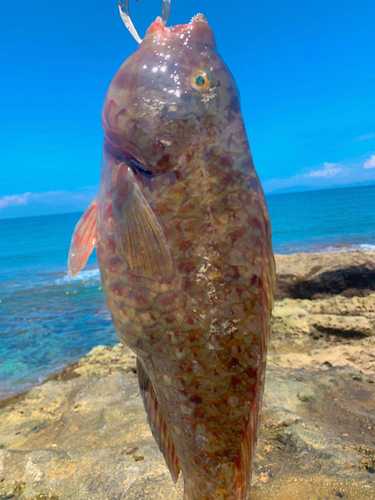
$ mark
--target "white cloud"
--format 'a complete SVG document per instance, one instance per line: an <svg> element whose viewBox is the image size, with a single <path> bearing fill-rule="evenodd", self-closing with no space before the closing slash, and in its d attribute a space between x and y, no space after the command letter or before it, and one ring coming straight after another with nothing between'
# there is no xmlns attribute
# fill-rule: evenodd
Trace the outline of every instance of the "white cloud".
<svg viewBox="0 0 375 500"><path fill-rule="evenodd" d="M84 211L97 193L97 187L93 186L94 189L90 190L85 188L79 191L67 191L63 190L53 191L48 191L36 193L28 192L21 194L16 194L4 196L0 199L0 218L9 217L20 216L41 215L51 213L62 213L76 211Z"/></svg>
<svg viewBox="0 0 375 500"><path fill-rule="evenodd" d="M309 173L304 174L304 177L309 178L331 178L342 172L343 172L344 168L338 164L334 163L332 163L324 162L323 167L322 169L310 171Z"/></svg>
<svg viewBox="0 0 375 500"><path fill-rule="evenodd" d="M354 140L353 142L358 142L370 139L374 139L375 137L375 132L370 133L365 135L363 135Z"/></svg>
<svg viewBox="0 0 375 500"><path fill-rule="evenodd" d="M303 170L288 178L273 178L262 182L265 192L270 193L280 191L284 191L297 190L302 191L306 189L318 189L360 184L365 183L375 183L375 151L371 151L363 155L353 158L345 160L339 163L331 163L327 162L310 168L304 168Z"/></svg>
<svg viewBox="0 0 375 500"><path fill-rule="evenodd" d="M26 192L26 193L19 195L11 195L5 196L2 198L0 198L0 209L3 209L9 207L23 205L27 205L32 194L31 192Z"/></svg>
<svg viewBox="0 0 375 500"><path fill-rule="evenodd" d="M366 169L370 169L375 168L375 155L372 155L366 162L365 160L364 167Z"/></svg>

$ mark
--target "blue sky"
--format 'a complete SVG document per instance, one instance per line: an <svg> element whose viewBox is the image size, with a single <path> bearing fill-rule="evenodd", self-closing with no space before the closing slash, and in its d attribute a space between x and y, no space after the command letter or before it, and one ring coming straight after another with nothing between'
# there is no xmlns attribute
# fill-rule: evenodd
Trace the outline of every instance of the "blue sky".
<svg viewBox="0 0 375 500"><path fill-rule="evenodd" d="M188 22L196 12L203 12L214 31L219 51L234 74L241 92L242 108L256 167L266 192L293 187L329 187L375 180L375 5L373 0L339 0L304 2L293 0L275 1L173 0L169 25ZM89 2L40 0L29 3L6 1L1 6L0 33L0 218L83 210L95 194L99 178L102 136L100 114L105 92L115 72L136 45L119 18L116 0L93 0ZM132 17L142 37L149 23L160 13L160 0L144 0L131 3Z"/></svg>

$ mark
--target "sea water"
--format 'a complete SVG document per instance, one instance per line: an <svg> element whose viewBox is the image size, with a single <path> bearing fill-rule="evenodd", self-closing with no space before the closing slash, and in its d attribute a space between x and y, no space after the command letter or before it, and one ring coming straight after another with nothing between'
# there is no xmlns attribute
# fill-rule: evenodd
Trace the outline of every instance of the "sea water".
<svg viewBox="0 0 375 500"><path fill-rule="evenodd" d="M274 253L283 253L360 250L375 250L375 186L367 186L365 187L358 187L269 195L267 199L272 226Z"/></svg>
<svg viewBox="0 0 375 500"><path fill-rule="evenodd" d="M118 340L106 303L94 252L84 270L74 278L70 277L67 267L67 258L72 233L81 213L0 220L0 400L9 395L22 392L78 359L98 344L114 345ZM365 250L375 249L375 186L354 188L271 195L267 198L273 230L273 241L275 253L284 253L320 251Z"/></svg>
<svg viewBox="0 0 375 500"><path fill-rule="evenodd" d="M72 233L81 213L0 220L0 399L10 394L24 391L70 363L77 360L95 346L101 344L114 345L118 340L106 304L96 260L95 252L90 258L86 267L78 276L71 278L67 269L67 259Z"/></svg>

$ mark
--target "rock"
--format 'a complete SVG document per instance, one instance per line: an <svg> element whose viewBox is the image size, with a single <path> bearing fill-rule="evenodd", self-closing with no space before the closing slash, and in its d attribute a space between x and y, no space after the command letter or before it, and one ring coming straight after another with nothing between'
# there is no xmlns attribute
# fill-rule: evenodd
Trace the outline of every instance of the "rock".
<svg viewBox="0 0 375 500"><path fill-rule="evenodd" d="M375 442L374 415L375 403L373 399L374 385L368 377L362 376L361 384L352 380L353 373L348 369L333 368L327 372L313 372L305 370L290 370L269 368L268 372L262 419L262 426L255 463L254 487L251 499L285 500L302 499L362 499L375 497L375 485L373 479L374 448ZM268 475L269 481L264 485L260 477L261 473Z"/></svg>
<svg viewBox="0 0 375 500"><path fill-rule="evenodd" d="M327 254L277 255L277 299L274 310L261 428L255 460L251 500L338 500L375 500L375 292L375 252L346 252ZM0 401L0 499L29 500L182 500L183 491L182 477L175 486L150 431L139 393L134 354L120 344L112 348L99 345L83 358L28 392Z"/></svg>
<svg viewBox="0 0 375 500"><path fill-rule="evenodd" d="M131 372L136 373L136 357L134 353L127 349L126 350L122 344L118 344L112 348L108 346L98 346L94 348L85 356L75 363L63 369L60 373L50 376L45 382L52 380L62 380L67 381L78 376L95 377L101 377L119 373L126 373Z"/></svg>
<svg viewBox="0 0 375 500"><path fill-rule="evenodd" d="M150 498L147 492L151 487L155 498L168 499L181 498L177 494L156 444L151 436L139 392L134 362L134 370L121 371L120 366L128 366L134 357L130 351L119 345L112 348L100 346L70 368L68 380L51 380L34 388L20 398L8 399L8 404L0 410L0 498L17 498L31 500L49 497L61 500L88 500L121 499L126 491L126 498ZM118 360L113 368L113 358Z"/></svg>
<svg viewBox="0 0 375 500"><path fill-rule="evenodd" d="M277 280L276 299L282 299L288 297L306 299L325 297L340 294L350 297L355 296L365 296L375 291L375 252L369 251L365 252L350 252L280 255L276 255Z"/></svg>
<svg viewBox="0 0 375 500"><path fill-rule="evenodd" d="M157 499L182 500L182 479L174 485L149 429L139 393L133 354L120 345L113 348L99 347L66 371L65 377L56 378L34 388L24 395L3 402L0 412L0 499L40 500L50 498L57 500L152 500ZM323 372L309 365L304 369L293 369L271 362L268 370L260 434L254 466L252 500L334 499L363 500L375 497L375 384L372 378L350 368L331 367Z"/></svg>
<svg viewBox="0 0 375 500"><path fill-rule="evenodd" d="M372 375L375 371L375 357L372 353L375 347L375 293L366 297L356 297L348 298L340 296L312 301L296 299L285 299L281 301L276 301L273 313L268 360L280 366L288 366L296 368L302 368L306 366L321 367L324 362L328 362L333 366L347 366Z"/></svg>

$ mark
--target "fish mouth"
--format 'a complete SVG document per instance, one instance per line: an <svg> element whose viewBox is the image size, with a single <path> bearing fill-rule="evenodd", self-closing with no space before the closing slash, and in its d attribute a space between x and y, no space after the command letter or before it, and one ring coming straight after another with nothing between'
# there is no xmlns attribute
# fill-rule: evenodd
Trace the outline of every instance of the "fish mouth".
<svg viewBox="0 0 375 500"><path fill-rule="evenodd" d="M209 26L207 20L204 15L199 13L194 16L188 24L183 24L167 27L162 23L160 18L157 18L148 28L145 35L144 40L151 36L154 37L158 35L163 39L168 40L178 38L185 34L198 39L203 43L216 46L211 28Z"/></svg>
<svg viewBox="0 0 375 500"><path fill-rule="evenodd" d="M184 24L178 25L171 27L166 27L162 20L160 16L157 17L155 21L151 25L147 31L147 33L152 31L157 32L167 32L172 29L175 31L179 31L179 33L176 33L175 36L178 36L181 32L185 30L195 23L202 22L208 24L206 17L202 13L198 13L193 16L188 24Z"/></svg>
<svg viewBox="0 0 375 500"><path fill-rule="evenodd" d="M199 14L194 15L191 20L190 23L199 22L206 22L204 23L208 24L206 17L201 13L197 13Z"/></svg>

